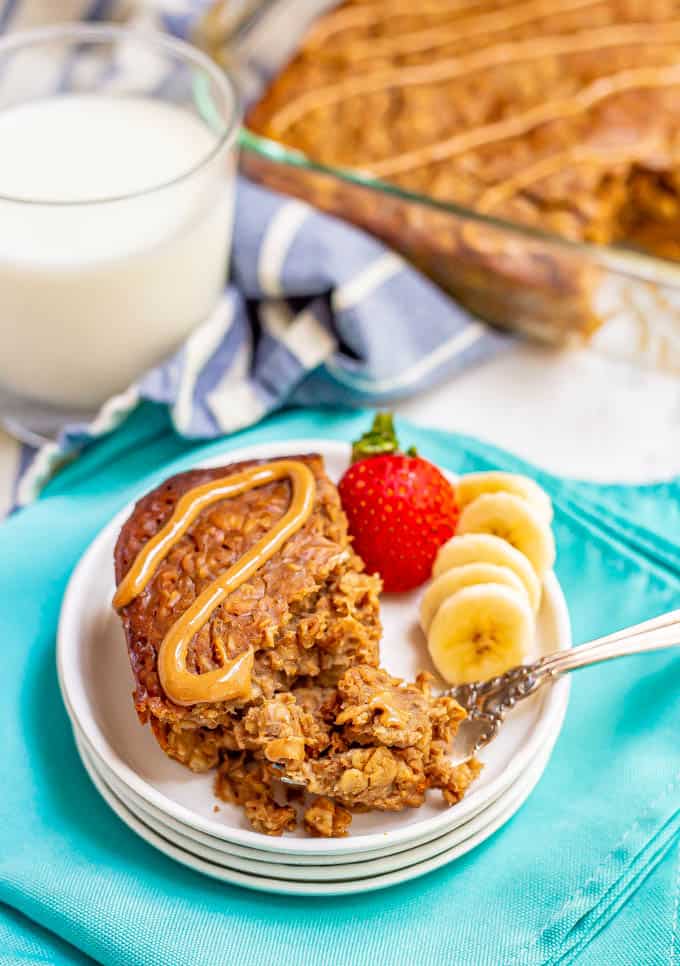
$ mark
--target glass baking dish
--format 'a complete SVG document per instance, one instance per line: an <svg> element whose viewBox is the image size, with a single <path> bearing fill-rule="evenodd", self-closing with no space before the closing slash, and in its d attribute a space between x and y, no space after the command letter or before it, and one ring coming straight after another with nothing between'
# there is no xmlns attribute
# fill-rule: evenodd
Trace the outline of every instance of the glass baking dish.
<svg viewBox="0 0 680 966"><path fill-rule="evenodd" d="M318 164L299 151L260 136L248 129L247 121L241 135L241 167L249 177L273 189L301 198L382 238L480 318L554 344L575 344L592 341L609 353L646 362L667 370L680 372L680 264L620 247L580 243L403 189L363 173ZM197 41L225 66L238 73L248 102L257 101L268 79L286 64L313 18L336 4L325 0L270 0L266 3L242 3L242 18L226 26L224 16L228 5L223 0L215 5L197 33Z"/></svg>

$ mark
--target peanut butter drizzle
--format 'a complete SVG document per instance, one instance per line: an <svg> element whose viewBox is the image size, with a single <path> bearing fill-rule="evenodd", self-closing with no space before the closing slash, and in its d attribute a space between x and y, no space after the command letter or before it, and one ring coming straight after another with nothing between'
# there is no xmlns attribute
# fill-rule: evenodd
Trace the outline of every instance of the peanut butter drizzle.
<svg viewBox="0 0 680 966"><path fill-rule="evenodd" d="M390 702L390 694L387 692L380 692L373 697L369 703L369 708L374 711L378 711L381 722L384 726L388 727L403 728L407 723L405 713L396 708Z"/></svg>
<svg viewBox="0 0 680 966"><path fill-rule="evenodd" d="M225 701L250 694L254 654L250 649L217 669L199 674L191 673L186 666L187 651L190 642L225 598L264 565L307 520L314 505L315 483L311 470L303 463L293 460L283 460L252 467L232 475L214 480L190 490L180 498L171 517L161 530L145 544L117 589L112 603L117 610L125 607L145 589L156 568L203 510L212 504L288 476L292 485L292 496L289 508L280 520L230 568L209 584L170 628L160 646L157 663L160 682L166 695L175 703L181 705Z"/></svg>
<svg viewBox="0 0 680 966"><path fill-rule="evenodd" d="M626 70L612 75L600 78L583 88L572 96L544 102L520 115L489 124L383 161L370 165L370 170L375 176L382 177L389 176L448 159L476 148L520 136L543 124L576 116L603 100L615 95L633 90L650 89L680 84L680 64L665 68L649 67Z"/></svg>
<svg viewBox="0 0 680 966"><path fill-rule="evenodd" d="M577 147L545 157L521 171L486 189L475 204L476 210L488 214L496 207L532 185L555 173L575 165L583 165L596 167L633 162L643 157L645 152L658 145L658 138L649 138L632 146L598 149L590 147Z"/></svg>
<svg viewBox="0 0 680 966"><path fill-rule="evenodd" d="M378 1L377 3L366 3L359 6L345 7L329 13L311 28L305 40L305 48L321 46L332 36L350 29L384 23L386 16L398 17L412 15L414 10L413 0L387 0L387 3ZM422 15L434 16L445 11L458 11L481 6L484 0L434 0L429 5L421 0L417 12Z"/></svg>
<svg viewBox="0 0 680 966"><path fill-rule="evenodd" d="M382 724L387 727L404 727L407 722L405 714L390 703L390 692L379 692L371 698L368 704L360 707L350 707L336 715L335 723L340 726L352 721L362 713L362 708L366 707L371 711L377 712Z"/></svg>
<svg viewBox="0 0 680 966"><path fill-rule="evenodd" d="M439 25L412 33L405 33L374 39L367 43L352 45L353 63L362 59L370 59L394 53L401 55L417 53L424 50L431 50L474 37L500 32L549 17L605 3L609 0L531 0L506 9L474 15L455 21L446 28Z"/></svg>
<svg viewBox="0 0 680 966"><path fill-rule="evenodd" d="M269 119L269 131L278 138L308 113L335 105L354 97L380 92L390 88L400 89L437 83L463 77L476 71L572 54L584 53L618 47L651 45L658 46L676 45L680 39L680 21L666 21L661 35L657 24L625 24L575 32L571 34L547 36L494 44L457 57L448 58L429 64L380 69L311 90L291 99Z"/></svg>
<svg viewBox="0 0 680 966"><path fill-rule="evenodd" d="M289 760L296 761L303 761L305 757L305 745L304 738L297 736L292 736L284 738L278 738L268 742L264 749L264 753L266 758L271 761Z"/></svg>

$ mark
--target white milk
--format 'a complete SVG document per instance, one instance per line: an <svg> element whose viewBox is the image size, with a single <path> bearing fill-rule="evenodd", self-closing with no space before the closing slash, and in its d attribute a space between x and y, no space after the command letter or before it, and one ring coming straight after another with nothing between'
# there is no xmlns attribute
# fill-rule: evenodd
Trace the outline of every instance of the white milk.
<svg viewBox="0 0 680 966"><path fill-rule="evenodd" d="M98 201L152 189L185 174L205 160L217 143L216 135L188 111L157 99L89 94L68 94L25 104L0 112L0 279L0 384L23 396L62 406L93 407L129 384L142 371L171 352L197 323L209 315L226 278L233 205L233 152L220 151L198 171L169 187L121 200ZM40 203L54 201L90 203L59 205Z"/></svg>

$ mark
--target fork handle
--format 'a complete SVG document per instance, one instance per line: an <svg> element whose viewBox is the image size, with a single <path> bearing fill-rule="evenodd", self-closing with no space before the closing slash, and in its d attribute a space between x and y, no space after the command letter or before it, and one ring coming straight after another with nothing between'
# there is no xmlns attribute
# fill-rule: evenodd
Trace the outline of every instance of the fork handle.
<svg viewBox="0 0 680 966"><path fill-rule="evenodd" d="M544 684L565 673L618 657L680 645L680 610L675 610L648 621L567 650L553 652L528 665L519 665L500 676L486 681L460 685L447 692L461 703L468 713L469 723L478 727L465 751L468 757L476 750L488 743L497 733L507 711L528 697Z"/></svg>
<svg viewBox="0 0 680 966"><path fill-rule="evenodd" d="M556 676L567 672L622 656L657 650L680 645L680 608L653 619L565 651L559 651L548 655L536 662L536 670L539 675Z"/></svg>

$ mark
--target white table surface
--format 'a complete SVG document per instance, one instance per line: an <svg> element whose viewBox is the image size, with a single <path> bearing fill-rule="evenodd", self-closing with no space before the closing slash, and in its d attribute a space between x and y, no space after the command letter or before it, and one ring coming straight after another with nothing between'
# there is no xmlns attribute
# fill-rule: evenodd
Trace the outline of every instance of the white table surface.
<svg viewBox="0 0 680 966"><path fill-rule="evenodd" d="M509 353L429 393L401 404L398 409L403 415L432 426L468 433L506 448L539 465L558 474L602 482L638 482L660 480L680 474L680 378L625 362L611 360L587 349L562 351L522 344Z"/></svg>
<svg viewBox="0 0 680 966"><path fill-rule="evenodd" d="M508 449L555 473L596 481L640 482L665 479L680 474L680 379L625 362L613 361L590 350L560 351L522 344L507 353L441 386L397 405L395 411L422 424L471 434ZM19 452L18 444L0 431L0 512L8 505Z"/></svg>

